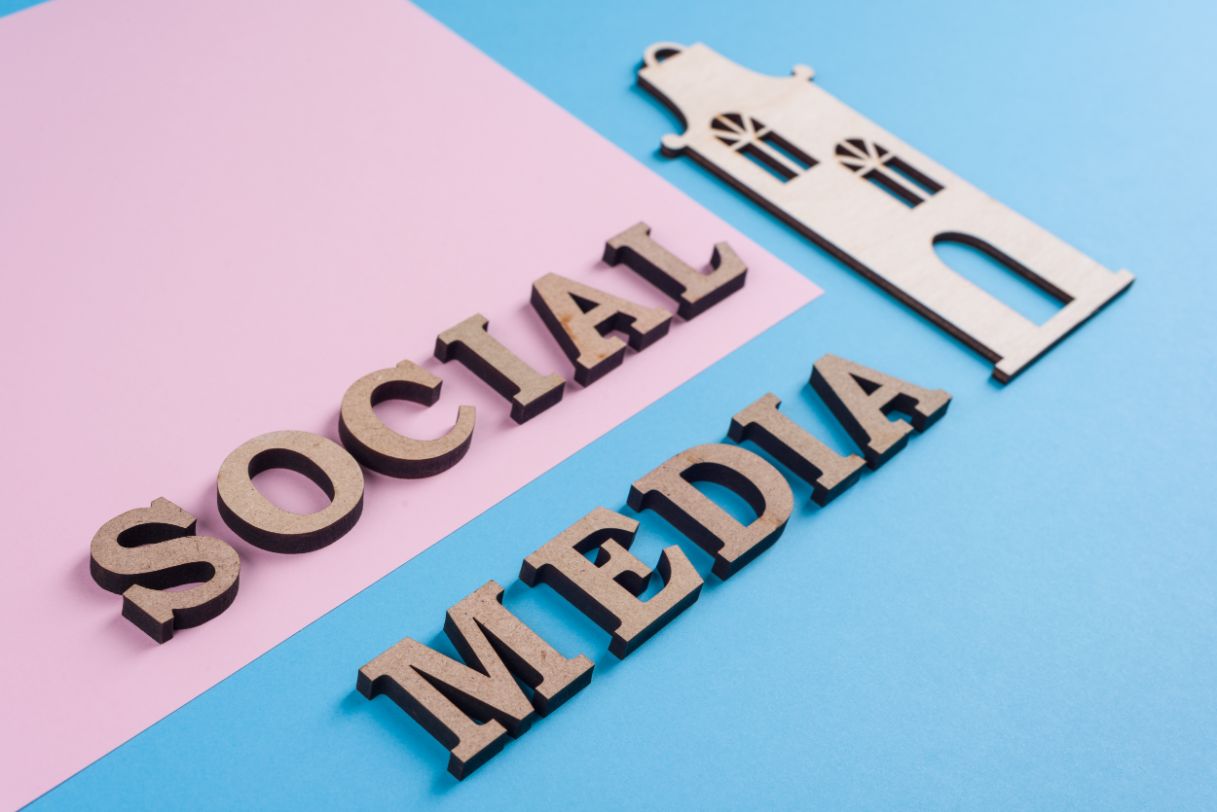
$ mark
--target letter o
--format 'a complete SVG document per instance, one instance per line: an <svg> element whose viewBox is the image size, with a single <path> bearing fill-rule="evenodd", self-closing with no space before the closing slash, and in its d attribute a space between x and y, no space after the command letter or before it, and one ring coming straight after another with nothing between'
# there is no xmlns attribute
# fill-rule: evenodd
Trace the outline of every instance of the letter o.
<svg viewBox="0 0 1217 812"><path fill-rule="evenodd" d="M232 530L248 543L269 551L283 553L304 553L322 548L341 538L354 526L363 509L364 474L354 458L337 443L315 434L301 431L278 431L253 438L232 452L221 465L217 478L217 500L220 515ZM307 477L326 493L332 502L325 509L309 514L297 514L278 507L257 490L252 480L258 473L277 468L292 470Z"/></svg>

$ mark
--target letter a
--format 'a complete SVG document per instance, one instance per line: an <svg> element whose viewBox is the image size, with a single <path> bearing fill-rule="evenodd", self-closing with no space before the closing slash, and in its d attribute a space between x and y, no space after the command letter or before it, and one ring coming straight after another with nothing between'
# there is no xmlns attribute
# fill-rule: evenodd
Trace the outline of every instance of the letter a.
<svg viewBox="0 0 1217 812"><path fill-rule="evenodd" d="M869 468L876 469L904 447L912 430L922 432L946 413L952 396L942 390L928 390L830 354L815 362L810 383L863 452ZM912 427L906 422L889 420L888 413L898 411L910 416Z"/></svg>

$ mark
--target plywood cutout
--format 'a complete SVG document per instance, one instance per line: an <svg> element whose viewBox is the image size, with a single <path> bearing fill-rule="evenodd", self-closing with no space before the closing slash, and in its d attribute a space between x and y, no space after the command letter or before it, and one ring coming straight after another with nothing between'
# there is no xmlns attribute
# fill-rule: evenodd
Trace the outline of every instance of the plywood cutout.
<svg viewBox="0 0 1217 812"><path fill-rule="evenodd" d="M490 324L484 315L476 314L440 333L436 338L435 357L443 363L456 359L511 403L511 418L520 425L561 401L566 380L557 373L542 375L487 332Z"/></svg>
<svg viewBox="0 0 1217 812"><path fill-rule="evenodd" d="M856 455L842 456L778 410L782 401L772 393L768 393L732 417L727 436L738 442L752 441L812 486L812 500L823 507L857 482L864 467L863 459Z"/></svg>
<svg viewBox="0 0 1217 812"><path fill-rule="evenodd" d="M430 406L438 402L443 380L411 361L403 360L394 367L376 371L357 380L345 393L340 408L339 435L347 449L361 464L380 473L401 478L422 478L436 475L456 465L470 449L477 411L471 405L460 405L455 425L441 437L430 440L420 440L403 435L389 428L375 412L374 406L388 400L399 399Z"/></svg>
<svg viewBox="0 0 1217 812"><path fill-rule="evenodd" d="M295 554L315 551L336 541L352 529L363 511L364 479L360 465L343 447L324 437L304 431L276 431L251 439L229 454L217 473L217 502L219 513L229 527L245 541L268 551ZM331 500L328 506L314 513L300 514L280 508L258 490L252 481L257 474L276 468L293 470L314 482Z"/></svg>
<svg viewBox="0 0 1217 812"><path fill-rule="evenodd" d="M686 125L686 132L661 139L665 155L687 154L995 364L992 376L1004 384L1129 286L1135 277L1125 269L1115 273L996 201L813 84L811 68L796 65L790 77L763 76L734 63L704 45L655 44L648 48L638 76L640 84L676 112ZM1063 306L1043 324L1037 324L949 268L935 253L935 244L955 241L975 247L1057 299Z"/></svg>
<svg viewBox="0 0 1217 812"><path fill-rule="evenodd" d="M520 579L530 587L542 582L549 585L612 636L610 652L623 659L698 599L703 581L680 547L673 544L663 549L658 568L664 587L645 601L639 599L655 573L630 552L640 522L613 511L598 507L526 558L521 566ZM597 554L594 564L586 555L594 550Z"/></svg>
<svg viewBox="0 0 1217 812"><path fill-rule="evenodd" d="M946 414L952 396L944 390L930 390L828 353L815 362L810 380L811 385L861 450L869 467L876 470L906 446L912 431L922 432ZM908 415L909 422L888 417L895 411Z"/></svg>
<svg viewBox="0 0 1217 812"><path fill-rule="evenodd" d="M237 596L240 567L240 558L232 547L220 539L197 535L197 518L169 500L157 497L149 507L127 511L105 523L96 533L91 543L90 572L95 582L102 588L123 595L122 615L160 644L170 640L177 629L200 625L223 613Z"/></svg>
<svg viewBox="0 0 1217 812"><path fill-rule="evenodd" d="M531 303L563 351L575 366L575 380L585 387L619 366L625 358L626 342L607 334L613 331L625 333L633 350L641 351L666 335L671 325L672 315L664 309L647 307L550 272L533 284Z"/></svg>
<svg viewBox="0 0 1217 812"><path fill-rule="evenodd" d="M449 771L459 780L464 778L502 748L508 736L517 737L527 730L537 714L547 715L589 684L594 666L586 656L564 657L502 605L503 588L491 580L448 610L444 630L467 665L407 637L363 666L358 672L357 690L369 699L385 693L450 750ZM518 681L531 686L531 698L525 695Z"/></svg>
<svg viewBox="0 0 1217 812"><path fill-rule="evenodd" d="M720 443L709 443L688 449L676 455L631 485L627 502L634 511L653 510L715 558L712 573L725 581L775 542L784 530L793 509L793 494L784 476L761 457L743 448ZM742 524L710 498L695 487L695 482L711 482L735 491L757 515L749 524Z"/></svg>
<svg viewBox="0 0 1217 812"><path fill-rule="evenodd" d="M607 240L602 259L611 266L623 263L666 294L676 300L680 317L686 320L691 320L742 288L746 282L747 266L727 242L720 242L714 245L708 272L699 272L652 238L650 226L642 221Z"/></svg>

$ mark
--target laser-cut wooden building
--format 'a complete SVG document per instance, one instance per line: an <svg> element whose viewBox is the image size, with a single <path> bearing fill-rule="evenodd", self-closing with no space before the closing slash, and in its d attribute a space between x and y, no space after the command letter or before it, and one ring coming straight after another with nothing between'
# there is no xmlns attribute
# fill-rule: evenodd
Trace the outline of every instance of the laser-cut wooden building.
<svg viewBox="0 0 1217 812"><path fill-rule="evenodd" d="M661 139L665 155L687 154L994 363L993 377L1005 383L1131 284L1134 276L1125 269L1115 273L993 199L813 84L811 68L796 65L789 77L766 76L741 67L705 46L659 43L649 48L638 74L640 84L676 112L686 125L686 132ZM1043 324L1036 324L944 264L933 247L940 242L959 242L979 249L1055 297L1063 306Z"/></svg>

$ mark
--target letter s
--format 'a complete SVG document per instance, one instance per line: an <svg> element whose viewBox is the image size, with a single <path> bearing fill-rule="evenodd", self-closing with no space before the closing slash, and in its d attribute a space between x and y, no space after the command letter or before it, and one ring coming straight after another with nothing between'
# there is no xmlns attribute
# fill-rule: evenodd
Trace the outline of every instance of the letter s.
<svg viewBox="0 0 1217 812"><path fill-rule="evenodd" d="M200 625L222 613L233 601L237 593L240 564L239 556L229 544L216 538L195 535L196 518L167 499L157 498L150 507L130 510L110 520L98 530L91 543L91 575L103 589L123 595L122 615L160 644L172 637L175 629ZM170 588L192 583L197 585L184 590L166 591Z"/></svg>

